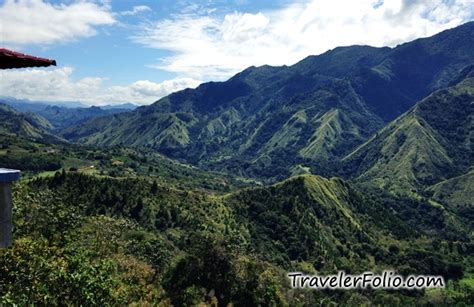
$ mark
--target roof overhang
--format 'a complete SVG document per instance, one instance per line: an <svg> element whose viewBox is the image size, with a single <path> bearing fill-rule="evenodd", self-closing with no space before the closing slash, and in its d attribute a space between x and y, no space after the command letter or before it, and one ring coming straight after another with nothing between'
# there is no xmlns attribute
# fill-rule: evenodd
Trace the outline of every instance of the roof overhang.
<svg viewBox="0 0 474 307"><path fill-rule="evenodd" d="M24 54L3 48L0 48L0 69L18 68L33 67L45 67L53 65L56 66L56 61L54 60L46 59Z"/></svg>

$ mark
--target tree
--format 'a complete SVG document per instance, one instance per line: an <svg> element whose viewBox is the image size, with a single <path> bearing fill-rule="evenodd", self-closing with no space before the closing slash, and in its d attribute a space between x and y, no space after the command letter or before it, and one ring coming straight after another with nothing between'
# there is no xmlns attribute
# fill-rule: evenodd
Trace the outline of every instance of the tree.
<svg viewBox="0 0 474 307"><path fill-rule="evenodd" d="M156 195L158 191L158 185L156 181L157 180L154 180L151 187L151 193L155 195Z"/></svg>

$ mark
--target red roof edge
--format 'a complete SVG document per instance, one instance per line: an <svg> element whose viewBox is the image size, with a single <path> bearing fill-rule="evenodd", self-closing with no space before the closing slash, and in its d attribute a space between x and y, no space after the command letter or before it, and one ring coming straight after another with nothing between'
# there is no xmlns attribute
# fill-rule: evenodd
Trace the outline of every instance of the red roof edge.
<svg viewBox="0 0 474 307"><path fill-rule="evenodd" d="M7 49L3 48L0 48L0 69L18 68L31 67L46 67L51 65L56 66L56 61L54 60L32 56Z"/></svg>

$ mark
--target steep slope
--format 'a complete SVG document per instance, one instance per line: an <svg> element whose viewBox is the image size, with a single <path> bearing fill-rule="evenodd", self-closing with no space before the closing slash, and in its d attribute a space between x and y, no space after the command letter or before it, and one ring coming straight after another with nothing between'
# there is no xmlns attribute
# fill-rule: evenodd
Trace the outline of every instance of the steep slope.
<svg viewBox="0 0 474 307"><path fill-rule="evenodd" d="M225 82L212 82L203 84L194 90L188 89L170 95L149 106L139 108L133 112L90 121L65 131L64 136L73 141L97 145L123 145L152 148L168 155L210 168L229 171L247 175L272 178L289 176L289 168L297 164L305 164L317 169L322 168L330 161L339 159L347 154L387 122L404 112L435 89L446 86L462 68L474 62L474 21L431 37L404 44L393 49L356 46L337 48L318 56L311 56L290 67L250 67Z"/></svg>
<svg viewBox="0 0 474 307"><path fill-rule="evenodd" d="M367 69L363 68L357 76L358 92L378 115L388 121L393 119L407 110L415 103L435 90L448 86L452 79L456 77L461 69L474 62L474 22L470 22L456 28L442 32L432 37L420 39L401 45L395 48L378 64Z"/></svg>
<svg viewBox="0 0 474 307"><path fill-rule="evenodd" d="M438 91L416 104L411 110L391 123L380 131L368 141L344 158L347 173L356 173L357 180L372 183L379 187L397 193L418 192L427 187L441 181L464 173L474 162L474 145L473 141L474 113L474 78L467 78L455 86Z"/></svg>
<svg viewBox="0 0 474 307"><path fill-rule="evenodd" d="M4 104L0 103L0 134L9 135L32 139L54 139L54 137L47 132L52 126L47 120L36 114L28 113L21 113L10 107Z"/></svg>
<svg viewBox="0 0 474 307"><path fill-rule="evenodd" d="M452 207L458 214L458 215L473 223L474 219L474 169L472 169L465 174L442 181L428 188L427 191L431 194L431 198L447 207Z"/></svg>
<svg viewBox="0 0 474 307"><path fill-rule="evenodd" d="M202 96L195 100L197 105L189 104L181 96L198 94L190 90L173 94L152 106L139 108L134 112L92 121L76 128L66 130L64 136L70 139L82 141L89 144L127 145L154 148L175 158L181 158L194 163L200 162L203 166L229 167L241 160L245 160L251 163L268 159L272 165L278 165L280 157L287 157L287 150L294 157L285 164L291 164L293 159L303 159L304 155L299 155L298 151L306 146L313 135L317 138L321 126L326 120L331 112L339 112L345 115L337 116L332 121L346 121L357 127L347 132L351 135L349 142L343 141L341 131L331 136L340 138L332 141L330 154L340 154L348 152L351 145L359 143L381 126L381 122L377 117L366 110L360 99L347 81L318 76L306 78L308 89L303 93L295 94L293 87L300 86L301 80L288 77L276 85L272 84L257 90L256 94L235 99L227 106L215 106L206 114L202 114L199 105L205 104L204 100L218 98L206 97L206 84L196 90L202 92ZM260 86L252 83L257 77L258 69L252 68L244 73L233 78L245 78L235 83L247 82L255 88ZM297 118L304 113L308 121L301 123ZM225 99L220 102L225 104Z"/></svg>
<svg viewBox="0 0 474 307"><path fill-rule="evenodd" d="M365 242L377 245L376 241L381 240L379 230L386 229L393 234L403 233L403 223L396 218L378 204L366 198L342 180L337 178L327 179L323 177L311 175L300 175L268 187L243 190L230 196L226 200L247 227L251 238L256 242L254 248L262 254L269 255L267 261L307 261L314 264L317 269L339 267L347 260L353 263L361 262L361 255L354 251L354 246ZM386 217L382 225L382 214Z"/></svg>
<svg viewBox="0 0 474 307"><path fill-rule="evenodd" d="M374 253L387 253L386 240L394 240L417 236L417 231L408 229L405 223L379 204L367 198L341 179L307 175L294 177L268 187L249 188L223 195L217 195L194 190L183 190L167 185L154 186L146 179L125 179L101 178L72 173L62 173L50 178L39 179L29 184L45 190L49 189L57 191L65 203L75 204L90 215L106 214L112 217L125 217L133 219L143 227L161 234L178 247L190 244L189 239L192 233L212 238L221 237L236 250L286 269L298 262L303 262L317 270L332 270L346 266L356 270L367 269L375 264L361 245L371 244ZM379 265L387 259L378 258Z"/></svg>
<svg viewBox="0 0 474 307"><path fill-rule="evenodd" d="M470 170L464 174L440 182L428 188L425 193L427 195L435 202L442 205L445 208L457 215L458 218L464 221L464 222L470 230L474 229L474 170L471 165Z"/></svg>
<svg viewBox="0 0 474 307"><path fill-rule="evenodd" d="M363 133L361 131L361 127L356 124L342 111L338 109L332 109L316 120L315 124L316 128L314 133L310 139L308 145L299 151L302 157L315 160L320 159L329 159L333 156L337 156L340 154L333 151L342 145L341 142L344 142L349 149L357 143L364 139Z"/></svg>

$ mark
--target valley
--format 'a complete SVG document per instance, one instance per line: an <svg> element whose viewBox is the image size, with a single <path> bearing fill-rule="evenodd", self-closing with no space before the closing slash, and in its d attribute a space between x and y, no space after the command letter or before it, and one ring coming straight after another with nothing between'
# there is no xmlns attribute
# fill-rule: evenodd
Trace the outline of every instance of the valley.
<svg viewBox="0 0 474 307"><path fill-rule="evenodd" d="M474 194L474 21L458 27L394 47L349 46L336 48L320 55L308 57L291 66L252 66L223 82L207 82L195 88L174 92L150 105L133 108L70 108L51 106L36 108L21 102L0 105L0 166L22 170L22 180L14 185L14 246L0 251L0 305L52 305L265 306L364 305L467 305L474 300L474 245L473 238ZM366 289L311 291L291 288L286 273L333 274L341 270L351 274L389 270L404 274L442 275L447 282L447 288L403 291Z"/></svg>

